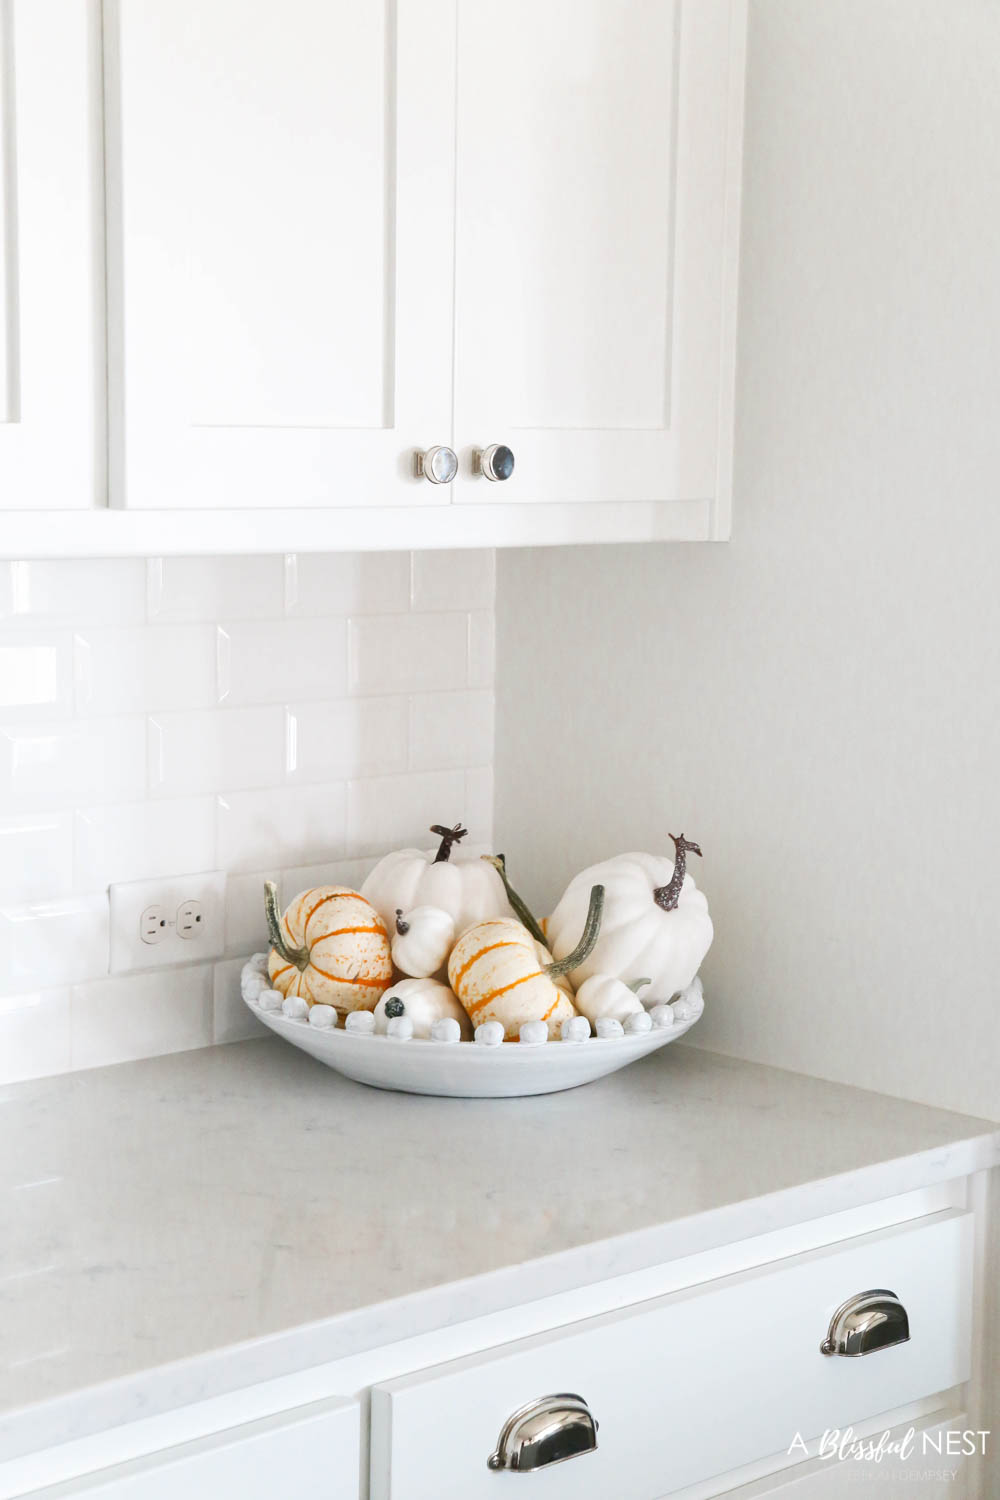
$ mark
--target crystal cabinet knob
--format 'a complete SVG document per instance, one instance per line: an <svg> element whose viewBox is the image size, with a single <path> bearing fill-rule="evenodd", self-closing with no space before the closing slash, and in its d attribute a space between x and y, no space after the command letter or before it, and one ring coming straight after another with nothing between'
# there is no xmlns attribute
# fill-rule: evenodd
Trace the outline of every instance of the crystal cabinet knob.
<svg viewBox="0 0 1000 1500"><path fill-rule="evenodd" d="M910 1336L908 1316L901 1302L893 1292L883 1289L873 1289L853 1297L839 1307L833 1315L826 1338L820 1346L822 1354L831 1356L859 1357L908 1341Z"/></svg>
<svg viewBox="0 0 1000 1500"><path fill-rule="evenodd" d="M458 471L458 459L453 449L447 446L437 445L415 455L415 470L417 477L422 477L434 484L447 484L453 481Z"/></svg>
<svg viewBox="0 0 1000 1500"><path fill-rule="evenodd" d="M495 1452L486 1460L489 1469L526 1472L540 1469L595 1450L597 1446L597 1424L582 1396L566 1393L542 1397L515 1411L503 1425Z"/></svg>
<svg viewBox="0 0 1000 1500"><path fill-rule="evenodd" d="M491 481L504 481L510 478L514 470L514 454L508 446L501 444L493 444L474 454L474 471L483 475Z"/></svg>

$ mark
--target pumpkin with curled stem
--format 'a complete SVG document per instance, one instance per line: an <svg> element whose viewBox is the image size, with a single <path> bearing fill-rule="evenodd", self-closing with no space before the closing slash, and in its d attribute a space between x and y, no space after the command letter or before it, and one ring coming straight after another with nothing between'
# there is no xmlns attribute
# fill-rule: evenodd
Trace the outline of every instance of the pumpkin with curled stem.
<svg viewBox="0 0 1000 1500"><path fill-rule="evenodd" d="M582 962L596 941L600 926L604 892L598 885L592 890L583 932L570 956L557 961L520 920L500 918L474 924L462 934L452 950L448 970L451 986L475 1026L491 1020L502 1024L506 1041L517 1041L523 1022L545 1021L551 1039L559 1035L562 1022L576 1014L572 986L567 976L572 964Z"/></svg>
<svg viewBox="0 0 1000 1500"><path fill-rule="evenodd" d="M417 907L428 906L443 909L451 918L458 933L475 921L511 914L502 883L495 871L474 855L462 855L457 846L468 833L462 826L433 825L431 829L440 839L438 848L425 851L408 849L395 851L382 858L363 883L362 893L378 911L391 932L397 911L408 912Z"/></svg>
<svg viewBox="0 0 1000 1500"><path fill-rule="evenodd" d="M272 948L267 964L272 987L285 996L301 996L310 1007L318 1003L334 1007L341 1015L357 1010L372 1010L392 981L393 971L387 927L373 906L360 894L344 886L322 886L300 893L281 917L274 882L265 883L265 906Z"/></svg>
<svg viewBox="0 0 1000 1500"><path fill-rule="evenodd" d="M702 855L699 846L682 836L672 836L676 852L674 858L638 853L623 854L594 865L578 874L570 883L545 926L548 944L557 959L572 953L590 887L598 880L606 889L605 914L598 940L584 960L571 966L570 974L578 989L590 977L606 973L628 982L647 975L652 985L652 993L665 999L687 988L696 975L714 937L706 899L686 869L687 854Z"/></svg>

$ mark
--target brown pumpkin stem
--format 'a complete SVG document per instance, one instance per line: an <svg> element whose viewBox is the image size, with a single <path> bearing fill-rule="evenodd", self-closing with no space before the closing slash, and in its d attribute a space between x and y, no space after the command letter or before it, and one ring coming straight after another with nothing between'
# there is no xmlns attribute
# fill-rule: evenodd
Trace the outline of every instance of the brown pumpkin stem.
<svg viewBox="0 0 1000 1500"><path fill-rule="evenodd" d="M551 978L557 978L572 971L585 961L591 953L598 939L603 915L605 891L603 886L597 885L592 888L586 922L582 936L575 949L563 959L554 961L545 967L544 972Z"/></svg>
<svg viewBox="0 0 1000 1500"><path fill-rule="evenodd" d="M453 846L467 836L468 830L457 823L452 829L441 825L432 825L430 831L442 839L433 863L449 862Z"/></svg>
<svg viewBox="0 0 1000 1500"><path fill-rule="evenodd" d="M683 834L679 836L669 835L675 845L675 866L671 880L667 885L654 889L653 896L656 903L666 912L676 910L686 873L686 855L690 852L702 857L702 852L698 844L688 841Z"/></svg>
<svg viewBox="0 0 1000 1500"><path fill-rule="evenodd" d="M535 941L545 946L546 940L540 925L528 906L510 884L506 871L505 855L482 855L481 858L492 865L499 874L512 909L519 920L527 929Z"/></svg>
<svg viewBox="0 0 1000 1500"><path fill-rule="evenodd" d="M274 882L268 880L265 884L265 909L271 945L281 958L303 971L308 967L311 952L305 948L297 949L290 946L286 941L281 929L281 920L276 886Z"/></svg>
<svg viewBox="0 0 1000 1500"><path fill-rule="evenodd" d="M397 934L401 936L406 934L410 928L410 923L403 920L403 909L397 908L395 912L395 926Z"/></svg>

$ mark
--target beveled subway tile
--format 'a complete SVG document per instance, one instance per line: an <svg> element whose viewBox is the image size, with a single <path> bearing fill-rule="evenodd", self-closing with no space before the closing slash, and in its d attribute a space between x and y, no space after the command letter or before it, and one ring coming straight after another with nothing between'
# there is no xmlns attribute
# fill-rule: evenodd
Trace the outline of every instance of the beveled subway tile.
<svg viewBox="0 0 1000 1500"><path fill-rule="evenodd" d="M109 909L107 895L101 895L8 906L0 908L0 992L10 994L67 983L108 973L109 955Z"/></svg>
<svg viewBox="0 0 1000 1500"><path fill-rule="evenodd" d="M45 632L20 628L14 631L0 630L0 722L8 723L28 719L44 720L68 716L72 707L72 636L67 632Z"/></svg>
<svg viewBox="0 0 1000 1500"><path fill-rule="evenodd" d="M76 712L100 716L109 713L165 711L211 707L217 700L216 627L196 624L126 629L84 629L74 636L74 671Z"/></svg>
<svg viewBox="0 0 1000 1500"><path fill-rule="evenodd" d="M140 559L72 559L68 560L19 561L11 564L12 611L16 618L78 626L105 623L139 624L146 618L145 562Z"/></svg>
<svg viewBox="0 0 1000 1500"><path fill-rule="evenodd" d="M237 557L176 557L148 559L148 613L150 622L157 625L168 622L195 621L214 622L223 619L279 618L284 608L284 561L281 554Z"/></svg>
<svg viewBox="0 0 1000 1500"><path fill-rule="evenodd" d="M456 551L418 551L412 555L412 583L411 602L413 611L492 610L495 596L495 552L491 549L471 549Z"/></svg>
<svg viewBox="0 0 1000 1500"><path fill-rule="evenodd" d="M410 602L410 559L407 553L290 554L286 559L286 606L289 616L322 616L387 613L407 610Z"/></svg>
<svg viewBox="0 0 1000 1500"><path fill-rule="evenodd" d="M225 792L218 798L217 853L219 867L231 872L255 871L269 864L284 866L298 862L313 863L344 852L346 790L343 783L240 792Z"/></svg>
<svg viewBox="0 0 1000 1500"><path fill-rule="evenodd" d="M157 714L149 718L149 785L155 797L187 796L229 788L272 787L283 782L285 766L285 713L280 706Z"/></svg>
<svg viewBox="0 0 1000 1500"><path fill-rule="evenodd" d="M0 811L57 810L73 806L139 800L146 791L146 721L140 717L116 717L100 720L0 727Z"/></svg>
<svg viewBox="0 0 1000 1500"><path fill-rule="evenodd" d="M464 614L436 614L354 618L349 623L350 688L353 693L367 694L456 689L467 686L468 620Z"/></svg>
<svg viewBox="0 0 1000 1500"><path fill-rule="evenodd" d="M410 765L412 769L440 769L484 764L492 759L494 732L494 700L492 690L416 695L410 699Z"/></svg>
<svg viewBox="0 0 1000 1500"><path fill-rule="evenodd" d="M71 999L71 1057L73 1069L95 1067L209 1045L212 1041L214 965L206 964L144 974L115 977L73 987Z"/></svg>
<svg viewBox="0 0 1000 1500"><path fill-rule="evenodd" d="M435 822L451 825L465 817L465 772L457 770L414 773L398 776L354 780L348 786L347 855L352 858L404 846L426 847L434 841L428 830Z"/></svg>
<svg viewBox="0 0 1000 1500"><path fill-rule="evenodd" d="M25 813L0 818L0 903L13 904L64 897L73 890L73 814L68 811L46 813Z"/></svg>
<svg viewBox="0 0 1000 1500"><path fill-rule="evenodd" d="M28 992L0 998L0 1085L65 1072L71 1067L70 1032L70 989L64 988Z"/></svg>
<svg viewBox="0 0 1000 1500"><path fill-rule="evenodd" d="M219 699L228 706L338 697L346 691L346 623L343 619L228 622L219 626Z"/></svg>
<svg viewBox="0 0 1000 1500"><path fill-rule="evenodd" d="M287 743L289 779L295 782L332 781L362 775L382 774L406 770L408 753L408 711L406 697L347 699L313 703L296 703L288 707Z"/></svg>
<svg viewBox="0 0 1000 1500"><path fill-rule="evenodd" d="M215 867L215 798L206 795L181 799L157 800L81 809L75 813L75 887L80 891L103 889L113 883L208 870Z"/></svg>

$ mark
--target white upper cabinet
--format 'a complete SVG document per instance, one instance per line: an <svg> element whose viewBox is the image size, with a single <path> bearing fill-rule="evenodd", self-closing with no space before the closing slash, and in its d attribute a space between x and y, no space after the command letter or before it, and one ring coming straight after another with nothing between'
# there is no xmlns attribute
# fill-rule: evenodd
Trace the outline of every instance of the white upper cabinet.
<svg viewBox="0 0 1000 1500"><path fill-rule="evenodd" d="M414 451L451 442L454 101L454 11L444 0L105 0L109 229L112 503L131 507L350 507L447 501L447 488L414 479Z"/></svg>
<svg viewBox="0 0 1000 1500"><path fill-rule="evenodd" d="M457 122L455 432L460 444L504 443L515 455L514 473L501 487L478 478L461 484L456 499L516 501L705 501L721 530L728 493L743 37L741 8L723 0L459 0Z"/></svg>
<svg viewBox="0 0 1000 1500"><path fill-rule="evenodd" d="M0 0L0 507L20 510L90 508L104 497L104 362L99 0Z"/></svg>
<svg viewBox="0 0 1000 1500"><path fill-rule="evenodd" d="M745 0L215 0L105 0L105 75L108 157L112 503L132 509L485 506L515 514L523 503L685 505L695 535L728 532ZM430 484L415 473L415 455L437 444L455 448L460 464L453 484ZM492 443L512 450L513 474L490 484L477 458ZM568 538L588 539L587 505ZM532 539L515 521L507 540Z"/></svg>

